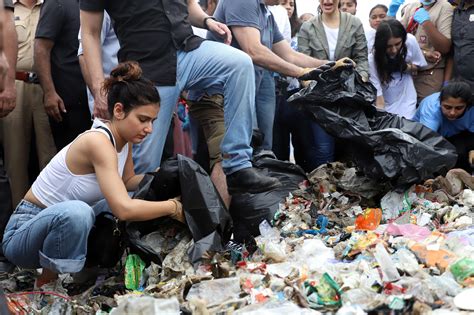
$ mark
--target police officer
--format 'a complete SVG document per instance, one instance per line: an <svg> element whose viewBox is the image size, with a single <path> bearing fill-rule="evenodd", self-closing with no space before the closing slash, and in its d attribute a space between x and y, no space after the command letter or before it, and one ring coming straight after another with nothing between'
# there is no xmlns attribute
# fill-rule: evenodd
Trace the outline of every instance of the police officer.
<svg viewBox="0 0 474 315"><path fill-rule="evenodd" d="M34 71L33 52L36 28L38 23L42 1L38 0L18 0L14 2L15 26L18 39L18 55L16 69L16 107L8 116L3 119L3 129L6 169L10 179L12 194L12 204L16 205L26 193L29 187L28 168L32 135L33 130L35 134L37 153L40 168L44 167L55 154L56 150L52 136L48 118L43 105L43 94Z"/></svg>
<svg viewBox="0 0 474 315"><path fill-rule="evenodd" d="M452 35L454 59L454 76L460 78L469 83L471 87L471 91L474 91L474 42L474 0L461 0L458 6L454 11L452 25Z"/></svg>

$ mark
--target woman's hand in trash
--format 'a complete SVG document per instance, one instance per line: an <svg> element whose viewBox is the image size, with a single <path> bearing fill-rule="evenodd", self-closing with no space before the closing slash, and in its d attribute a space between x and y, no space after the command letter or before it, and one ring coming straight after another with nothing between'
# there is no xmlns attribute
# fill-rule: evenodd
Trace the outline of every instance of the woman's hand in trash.
<svg viewBox="0 0 474 315"><path fill-rule="evenodd" d="M173 219L178 221L182 223L185 223L185 217L180 197L176 197L176 198L169 199L169 201L173 202L175 207L174 210L174 212L169 216Z"/></svg>

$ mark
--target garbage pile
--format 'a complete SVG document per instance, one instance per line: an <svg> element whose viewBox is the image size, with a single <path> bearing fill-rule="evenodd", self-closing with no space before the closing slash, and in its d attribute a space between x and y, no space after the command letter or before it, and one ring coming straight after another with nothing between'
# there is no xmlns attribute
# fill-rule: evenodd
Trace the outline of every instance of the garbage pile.
<svg viewBox="0 0 474 315"><path fill-rule="evenodd" d="M71 288L72 277L68 274L43 292L30 291L35 272L21 271L0 280L10 309L23 314L311 314L325 313L348 314L380 313L409 314L447 314L474 311L474 178L462 170L452 170L444 177L440 177L402 189L394 190L388 185L380 184L358 173L356 169L338 162L324 165L313 171L298 189L289 194L281 203L271 222L264 220L259 224L260 235L254 239L255 243L241 244L231 242L221 251L206 251L198 264L193 266L189 253L194 245L190 231L170 225L161 229L161 236L155 232L143 236L142 240L160 252L161 264L146 260L135 253L127 253L123 266L102 273L86 290L76 295L60 290L64 287Z"/></svg>

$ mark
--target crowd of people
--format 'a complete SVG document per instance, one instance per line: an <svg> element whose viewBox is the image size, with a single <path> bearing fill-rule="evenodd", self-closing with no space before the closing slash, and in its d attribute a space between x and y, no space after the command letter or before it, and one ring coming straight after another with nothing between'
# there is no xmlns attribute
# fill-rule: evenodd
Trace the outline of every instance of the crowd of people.
<svg viewBox="0 0 474 315"><path fill-rule="evenodd" d="M308 83L298 79L315 68L325 65L330 68L351 67L367 82L374 84L379 109L419 122L450 140L458 151L458 166L471 172L474 161L474 0L422 0L404 4L404 0L393 0L389 6L375 4L367 18L371 28L367 30L356 16L357 0L320 0L317 15L298 11L295 0L79 0L6 0L0 21L0 138L3 146L5 167L10 180L12 204L17 206L6 227L2 247L4 255L16 265L44 269L37 281L38 287L55 279L59 273L80 271L84 267L88 234L99 212L110 211L121 220L148 220L168 215L184 223L184 216L179 198L161 202L134 201L128 193L136 188L144 173L157 170L163 160L171 156L179 134L189 134L193 156L203 162L224 202L229 205L232 194L264 192L278 187L281 183L252 166L252 137L258 129L261 136L259 148L273 151L278 159L289 160L292 146L296 162L309 172L320 165L337 159L336 141L306 114L287 103L286 99ZM76 241L66 245L64 234Z"/></svg>

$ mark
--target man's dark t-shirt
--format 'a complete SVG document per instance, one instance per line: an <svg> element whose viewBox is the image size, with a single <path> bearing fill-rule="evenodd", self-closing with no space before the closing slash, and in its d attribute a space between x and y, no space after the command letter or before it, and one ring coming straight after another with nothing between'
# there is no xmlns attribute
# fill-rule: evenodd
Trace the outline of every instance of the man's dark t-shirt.
<svg viewBox="0 0 474 315"><path fill-rule="evenodd" d="M75 106L80 101L85 106L87 106L87 97L85 85L82 75L77 54L79 44L78 35L80 24L78 0L48 0L43 3L36 33L36 38L44 38L54 41L54 45L51 52L51 72L56 91L63 100L66 106Z"/></svg>
<svg viewBox="0 0 474 315"><path fill-rule="evenodd" d="M454 73L455 77L460 78L468 82L471 86L473 95L474 95L474 65L473 67L474 59L474 6L464 9L458 8L454 10L452 25L452 38L454 57Z"/></svg>
<svg viewBox="0 0 474 315"><path fill-rule="evenodd" d="M138 61L146 77L158 85L165 86L175 85L176 79L177 50L190 51L197 48L204 39L194 35L188 17L187 0L136 0L132 1L122 0L80 0L80 9L86 11L101 11L106 10L114 22L114 28L121 46L118 56L120 62L131 60Z"/></svg>

